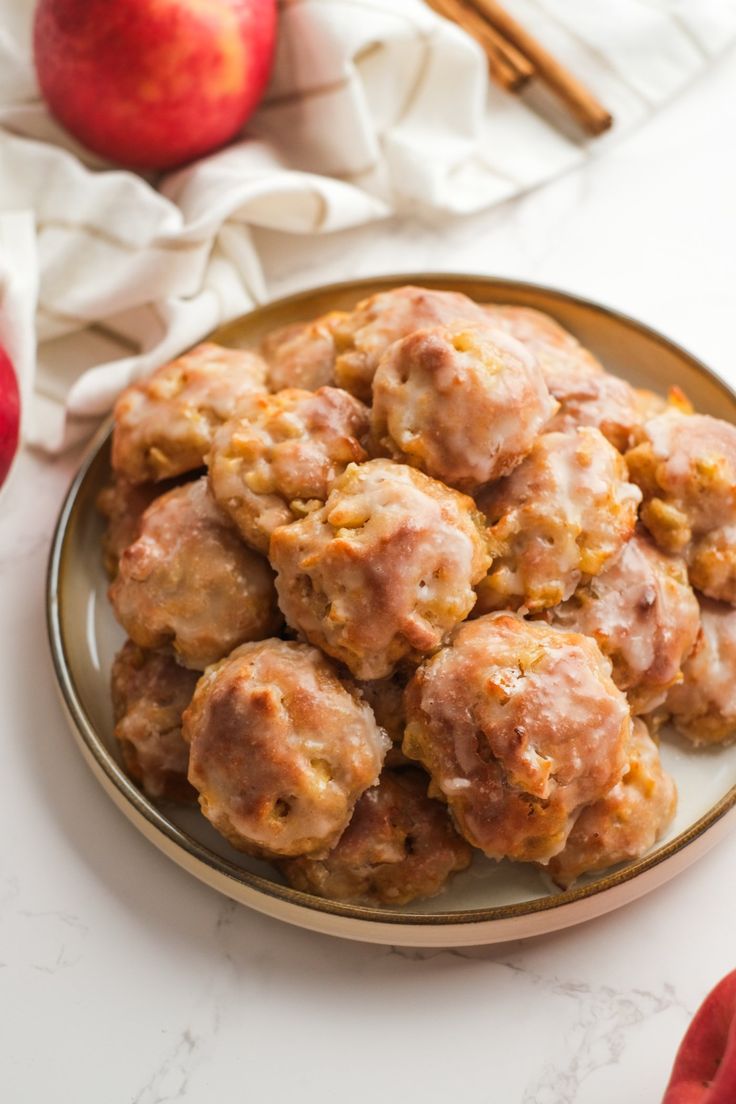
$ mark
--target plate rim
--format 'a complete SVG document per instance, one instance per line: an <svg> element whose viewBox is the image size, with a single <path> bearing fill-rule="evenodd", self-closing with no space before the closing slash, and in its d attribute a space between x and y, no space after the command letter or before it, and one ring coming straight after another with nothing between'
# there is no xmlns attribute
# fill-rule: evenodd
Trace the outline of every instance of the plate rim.
<svg viewBox="0 0 736 1104"><path fill-rule="evenodd" d="M55 678L67 716L88 763L90 757L98 782L117 791L114 801L138 827L138 817L147 823L146 837L176 862L171 846L188 856L187 870L211 884L210 876L227 879L276 901L307 911L358 923L382 926L397 932L401 929L461 929L469 925L489 927L510 920L555 913L628 884L672 859L715 827L736 805L736 784L699 819L671 840L642 857L584 885L531 900L504 905L427 913L412 912L410 908L392 911L328 900L272 881L243 868L206 847L176 825L133 784L105 746L86 711L74 680L62 630L63 577L70 536L81 510L80 496L90 470L111 435L112 419L108 418L92 437L63 500L54 529L47 566L45 594L47 632ZM650 326L618 310L570 292L529 281L467 273L437 272L429 273L395 273L319 285L272 300L219 327L203 341L215 339L251 316L294 305L318 295L406 284L429 286L473 282L497 290L536 292L608 317L638 332L683 360L719 387L736 403L736 392L720 376L682 346ZM206 871L195 869L202 863Z"/></svg>

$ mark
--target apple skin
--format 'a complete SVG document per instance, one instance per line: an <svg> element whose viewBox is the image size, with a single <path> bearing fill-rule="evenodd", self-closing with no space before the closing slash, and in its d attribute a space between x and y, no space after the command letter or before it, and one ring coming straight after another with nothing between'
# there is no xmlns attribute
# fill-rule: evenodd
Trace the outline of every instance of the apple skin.
<svg viewBox="0 0 736 1104"><path fill-rule="evenodd" d="M85 147L110 160L138 169L167 169L182 165L226 143L241 129L265 91L273 59L277 19L276 0L39 0L34 28L34 59L42 93L53 114Z"/></svg>
<svg viewBox="0 0 736 1104"><path fill-rule="evenodd" d="M18 447L20 419L20 402L18 385L12 363L2 347L0 347L0 487L4 483Z"/></svg>
<svg viewBox="0 0 736 1104"><path fill-rule="evenodd" d="M679 1048L671 1076L662 1104L734 1104L736 1100L736 970L724 978L710 993L698 1010Z"/></svg>

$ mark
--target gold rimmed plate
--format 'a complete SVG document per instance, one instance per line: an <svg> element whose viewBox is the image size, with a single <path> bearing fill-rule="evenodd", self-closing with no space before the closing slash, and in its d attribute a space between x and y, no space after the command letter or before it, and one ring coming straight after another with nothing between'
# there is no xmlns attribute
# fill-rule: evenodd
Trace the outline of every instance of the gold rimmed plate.
<svg viewBox="0 0 736 1104"><path fill-rule="evenodd" d="M541 934L579 923L612 910L656 888L697 859L736 823L736 747L695 751L665 734L662 747L663 760L677 781L680 797L679 812L666 838L646 856L560 894L530 865L490 862L480 857L438 897L403 908L375 909L334 903L288 888L270 866L236 852L217 835L195 808L153 804L123 773L114 743L108 679L112 658L124 639L106 599L107 582L99 555L102 526L94 502L109 473L109 424L95 438L63 504L52 544L47 581L47 613L51 651L64 707L81 753L111 799L152 843L194 876L233 899L283 921L344 938L407 946L455 946L491 943ZM272 328L313 317L327 310L350 307L367 295L407 282L462 292L481 302L501 302L532 307L547 312L579 337L611 370L637 385L662 392L677 383L701 411L736 422L736 395L700 362L655 331L621 314L562 292L517 281L467 276L412 274L342 283L291 296L258 309L218 330L212 338L231 346L253 346Z"/></svg>

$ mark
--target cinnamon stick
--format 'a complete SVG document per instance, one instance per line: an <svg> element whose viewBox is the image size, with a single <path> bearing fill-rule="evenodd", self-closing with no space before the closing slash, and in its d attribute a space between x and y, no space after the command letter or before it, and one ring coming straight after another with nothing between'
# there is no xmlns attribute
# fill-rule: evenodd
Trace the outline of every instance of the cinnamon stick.
<svg viewBox="0 0 736 1104"><path fill-rule="evenodd" d="M581 125L591 134L599 135L609 128L613 121L612 116L590 91L511 16L497 0L469 0L485 23L522 54L532 65L539 80L544 82L564 104Z"/></svg>
<svg viewBox="0 0 736 1104"><path fill-rule="evenodd" d="M454 22L479 42L487 55L490 75L495 82L508 91L515 92L522 88L534 73L534 66L525 56L489 23L465 0L428 0L429 4L441 15Z"/></svg>

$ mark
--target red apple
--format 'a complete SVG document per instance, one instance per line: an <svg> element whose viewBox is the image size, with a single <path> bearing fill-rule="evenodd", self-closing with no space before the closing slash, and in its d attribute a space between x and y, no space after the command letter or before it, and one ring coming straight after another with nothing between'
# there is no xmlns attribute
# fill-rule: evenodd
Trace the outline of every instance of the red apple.
<svg viewBox="0 0 736 1104"><path fill-rule="evenodd" d="M20 416L20 404L17 380L11 361L4 350L0 346L0 487L7 475L18 447Z"/></svg>
<svg viewBox="0 0 736 1104"><path fill-rule="evenodd" d="M722 980L707 997L697 1012L679 1048L671 1077L662 1104L736 1104L736 970Z"/></svg>
<svg viewBox="0 0 736 1104"><path fill-rule="evenodd" d="M276 0L40 0L36 12L34 38L35 63L41 90L53 114L84 146L108 159L136 168L163 169L176 167L224 144L239 131L263 95L272 63L276 28Z"/></svg>

